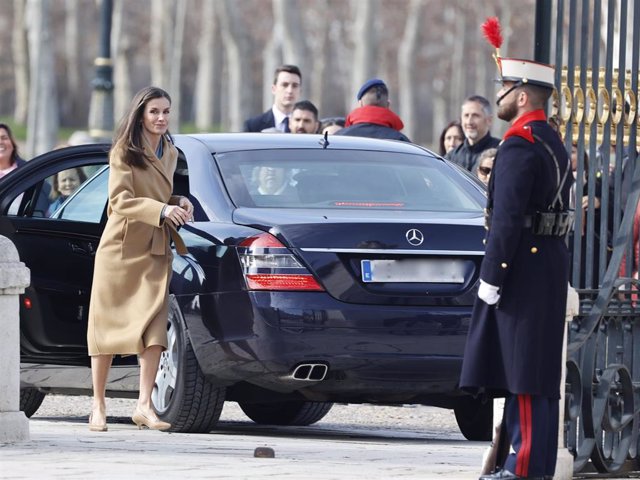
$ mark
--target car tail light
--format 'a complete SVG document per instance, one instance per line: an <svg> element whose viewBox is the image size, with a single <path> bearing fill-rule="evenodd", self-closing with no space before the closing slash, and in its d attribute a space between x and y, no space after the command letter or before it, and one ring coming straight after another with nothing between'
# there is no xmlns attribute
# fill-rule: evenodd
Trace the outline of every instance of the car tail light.
<svg viewBox="0 0 640 480"><path fill-rule="evenodd" d="M238 252L247 286L251 290L276 290L299 291L325 291L306 267L299 262L289 249L284 246L276 237L267 233L263 233L246 239L239 244Z"/></svg>

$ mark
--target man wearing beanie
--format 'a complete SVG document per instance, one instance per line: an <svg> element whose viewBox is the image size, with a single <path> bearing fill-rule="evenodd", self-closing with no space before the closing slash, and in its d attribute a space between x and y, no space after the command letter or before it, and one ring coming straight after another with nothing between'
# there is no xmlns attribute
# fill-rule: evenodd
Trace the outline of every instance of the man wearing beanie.
<svg viewBox="0 0 640 480"><path fill-rule="evenodd" d="M401 131L404 127L402 120L389 108L389 93L386 84L380 79L375 78L367 81L359 90L357 96L359 107L353 110L346 118L345 128L338 131L336 135L358 136L406 141L411 142Z"/></svg>

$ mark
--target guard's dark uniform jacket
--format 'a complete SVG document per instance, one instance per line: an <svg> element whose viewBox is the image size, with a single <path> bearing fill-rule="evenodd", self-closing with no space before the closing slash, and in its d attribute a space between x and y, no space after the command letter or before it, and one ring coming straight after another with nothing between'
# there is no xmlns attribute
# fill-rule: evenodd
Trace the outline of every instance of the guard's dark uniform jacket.
<svg viewBox="0 0 640 480"><path fill-rule="evenodd" d="M508 129L498 150L489 184L488 208L492 212L486 240L486 253L482 263L480 278L491 285L499 286L500 299L498 305L490 306L478 298L475 303L462 366L460 387L472 393L485 393L490 396L503 396L509 393L538 395L555 399L559 397L563 333L569 272L569 256L564 237L567 227L542 229L535 225L538 212L547 212L552 204L557 211L568 210L570 190L573 180L566 151L557 133L547 124L544 111L538 110L523 115ZM544 236L535 232L544 231Z"/></svg>

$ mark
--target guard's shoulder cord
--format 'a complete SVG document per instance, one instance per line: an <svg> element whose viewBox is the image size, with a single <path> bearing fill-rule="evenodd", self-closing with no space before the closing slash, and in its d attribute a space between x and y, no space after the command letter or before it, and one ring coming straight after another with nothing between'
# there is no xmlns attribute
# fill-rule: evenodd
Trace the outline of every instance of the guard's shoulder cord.
<svg viewBox="0 0 640 480"><path fill-rule="evenodd" d="M557 184L557 189L553 199L548 208L549 211L561 211L565 209L562 199L562 189L568 177L571 165L570 162L570 157L568 159L564 174L560 179L560 168L558 160L555 154L549 145L541 138L537 135L533 134L534 139L546 150L554 162L556 170Z"/></svg>

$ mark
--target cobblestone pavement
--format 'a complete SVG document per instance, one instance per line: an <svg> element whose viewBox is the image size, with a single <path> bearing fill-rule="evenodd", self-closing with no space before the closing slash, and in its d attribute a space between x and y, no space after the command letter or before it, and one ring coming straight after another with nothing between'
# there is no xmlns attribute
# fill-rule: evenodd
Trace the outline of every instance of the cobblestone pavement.
<svg viewBox="0 0 640 480"><path fill-rule="evenodd" d="M88 432L86 425L91 400L86 397L48 396L30 423L30 441L0 446L0 479L49 478L82 479L190 478L241 479L265 478L317 480L388 479L476 479L486 443L465 441L459 432L452 411L423 406L377 407L366 405L338 405L321 421L310 427L260 427L249 421L235 403L226 402L218 429L210 434L175 434L136 429L129 419L135 400L108 399L109 431L104 433ZM275 459L254 458L254 448L264 446L274 448Z"/></svg>
<svg viewBox="0 0 640 480"><path fill-rule="evenodd" d="M341 429L360 428L378 430L399 430L446 439L457 440L464 439L458 428L453 411L439 408L409 405L400 407L396 406L346 405L336 404L328 414L315 425L322 428ZM48 395L33 418L77 417L87 416L91 406L91 397L82 396ZM134 410L135 399L107 398L108 417L129 417ZM241 422L251 426L255 426L244 414L235 402L226 402L221 417L221 422Z"/></svg>

